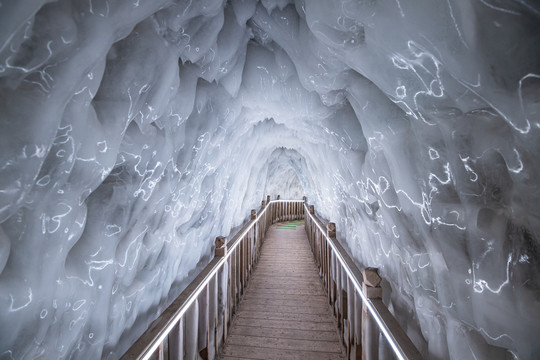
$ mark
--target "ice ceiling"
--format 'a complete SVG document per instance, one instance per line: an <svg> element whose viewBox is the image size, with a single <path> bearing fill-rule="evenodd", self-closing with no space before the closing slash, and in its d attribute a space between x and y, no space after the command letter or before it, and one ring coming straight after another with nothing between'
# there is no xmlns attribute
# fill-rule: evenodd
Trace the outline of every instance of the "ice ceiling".
<svg viewBox="0 0 540 360"><path fill-rule="evenodd" d="M336 221L339 235L360 265L379 267L392 290L389 300L406 331L428 359L534 359L540 352L540 163L540 6L535 0L444 0L260 1L69 0L63 1L0 1L0 359L60 358L117 359L209 259L214 236L228 234L267 194L298 198L305 194L323 218Z"/></svg>

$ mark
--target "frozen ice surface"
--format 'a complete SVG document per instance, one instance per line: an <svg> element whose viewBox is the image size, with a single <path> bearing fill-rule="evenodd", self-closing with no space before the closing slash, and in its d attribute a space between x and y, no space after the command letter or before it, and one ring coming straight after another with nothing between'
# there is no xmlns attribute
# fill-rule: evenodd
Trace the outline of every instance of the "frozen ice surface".
<svg viewBox="0 0 540 360"><path fill-rule="evenodd" d="M534 359L540 355L540 53L540 6L536 0L416 1L384 0L251 1L124 0L54 1L0 1L0 359L66 358L81 359L118 358L209 259L214 236L225 235L269 194L298 198L305 194L321 216L336 221L339 235L360 265L379 267L392 290L385 300L399 316L399 321L427 359Z"/></svg>

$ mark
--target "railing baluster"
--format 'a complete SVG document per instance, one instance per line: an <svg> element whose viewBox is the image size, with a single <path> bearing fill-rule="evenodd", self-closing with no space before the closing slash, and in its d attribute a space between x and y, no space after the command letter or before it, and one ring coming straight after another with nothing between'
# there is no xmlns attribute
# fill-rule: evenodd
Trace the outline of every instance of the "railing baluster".
<svg viewBox="0 0 540 360"><path fill-rule="evenodd" d="M349 358L350 352L350 345L349 338L350 324L349 315L350 317L349 306L349 296L348 281L348 277L344 274L342 295L342 301L343 323L343 344L345 347L347 358Z"/></svg>
<svg viewBox="0 0 540 360"><path fill-rule="evenodd" d="M232 309L232 295L231 291L232 275L231 271L232 261L232 256L228 258L228 259L225 265L225 282L224 286L226 287L225 298L225 311L223 323L223 343L227 342L228 332L228 328L231 323Z"/></svg>
<svg viewBox="0 0 540 360"><path fill-rule="evenodd" d="M243 238L240 238L240 243L238 247L237 258L238 267L237 298L236 303L238 307L238 305L241 297L243 284L243 271L244 267L243 265L243 261L244 243Z"/></svg>
<svg viewBox="0 0 540 360"><path fill-rule="evenodd" d="M191 306L190 306L186 312L185 319L185 328L184 330L186 351L185 354L186 359L189 360L198 359L198 321L199 313L198 315L199 308L197 299Z"/></svg>
<svg viewBox="0 0 540 360"><path fill-rule="evenodd" d="M348 323L347 326L347 358L350 359L352 358L354 346L354 336L356 323L355 312L355 290L353 285L352 280L347 277L347 291L348 297L347 302L348 306L347 313L348 314L347 319Z"/></svg>
<svg viewBox="0 0 540 360"><path fill-rule="evenodd" d="M183 327L183 319L181 319L178 324L175 325L168 336L168 359L182 359L182 354L183 350L182 346L183 340L182 325Z"/></svg>
<svg viewBox="0 0 540 360"><path fill-rule="evenodd" d="M249 231L248 231L245 236L243 242L243 250L244 248L243 255L243 270L242 275L243 273L242 291L242 295L244 295L247 282L248 275L249 265L248 255L250 242L249 235Z"/></svg>
<svg viewBox="0 0 540 360"><path fill-rule="evenodd" d="M337 274L337 263L334 252L330 250L330 263L329 272L330 276L328 288L329 288L329 295L330 303L333 307L336 300L336 281L335 281Z"/></svg>
<svg viewBox="0 0 540 360"><path fill-rule="evenodd" d="M342 338L344 346L347 346L347 320L348 312L347 314L348 306L348 302L347 281L347 277L346 273L342 267L340 280L341 288L341 299L340 304L341 312L342 334Z"/></svg>
<svg viewBox="0 0 540 360"><path fill-rule="evenodd" d="M342 309L341 307L343 302L342 283L341 278L342 280L342 275L343 269L340 263L338 263L336 278L336 286L337 284L336 293L337 296L335 304L340 331L341 337L343 334L343 314Z"/></svg>
<svg viewBox="0 0 540 360"><path fill-rule="evenodd" d="M245 288L246 272L246 250L247 244L246 238L248 235L247 232L242 239L241 248L241 278L241 289L240 296L243 296Z"/></svg>
<svg viewBox="0 0 540 360"><path fill-rule="evenodd" d="M285 203L286 209L286 215L285 215L287 220L290 221L292 218L292 204L290 203Z"/></svg>
<svg viewBox="0 0 540 360"><path fill-rule="evenodd" d="M353 347L354 356L351 358L355 360L362 360L361 342L362 338L361 332L362 326L361 328L362 310L363 305L362 303L362 299L357 289L355 287L354 292L354 317L355 321L354 326L354 349Z"/></svg>
<svg viewBox="0 0 540 360"><path fill-rule="evenodd" d="M208 293L208 286L207 284L199 296L199 312L198 335L198 352L200 356L204 359L208 359L208 308L209 304Z"/></svg>
<svg viewBox="0 0 540 360"><path fill-rule="evenodd" d="M208 358L209 360L213 360L216 358L218 349L217 347L218 339L217 333L218 315L218 280L215 276L210 281L208 285L208 342L207 340Z"/></svg>
<svg viewBox="0 0 540 360"><path fill-rule="evenodd" d="M233 255L234 261L234 288L233 297L234 297L233 301L234 313L236 313L238 308L239 293L240 283L239 285L240 273L240 266L239 261L240 257L239 255L241 247L241 243L235 250Z"/></svg>
<svg viewBox="0 0 540 360"><path fill-rule="evenodd" d="M364 304L364 308L362 318L362 348L365 355L364 358L370 360L374 360L378 358L379 342L379 330L373 318ZM382 298L382 289L379 285L381 281L376 269L367 268L363 272L363 279L364 277L363 289L364 295L369 299L378 299Z"/></svg>

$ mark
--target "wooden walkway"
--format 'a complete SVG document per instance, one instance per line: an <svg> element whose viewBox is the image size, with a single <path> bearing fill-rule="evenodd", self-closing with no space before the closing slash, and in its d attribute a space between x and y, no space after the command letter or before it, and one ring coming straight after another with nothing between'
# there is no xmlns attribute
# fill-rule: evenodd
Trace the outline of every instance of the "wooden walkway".
<svg viewBox="0 0 540 360"><path fill-rule="evenodd" d="M219 358L223 360L242 359L302 359L324 360L345 359L337 330L337 324L331 312L306 235L302 221L273 225L267 232L259 261L249 282L230 329L228 338Z"/></svg>

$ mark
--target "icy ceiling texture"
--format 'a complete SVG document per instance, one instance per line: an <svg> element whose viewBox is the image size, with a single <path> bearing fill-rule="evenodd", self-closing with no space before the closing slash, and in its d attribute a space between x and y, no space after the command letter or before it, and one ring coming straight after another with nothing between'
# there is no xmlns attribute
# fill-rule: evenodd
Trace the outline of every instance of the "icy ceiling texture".
<svg viewBox="0 0 540 360"><path fill-rule="evenodd" d="M402 325L427 358L480 359L535 358L540 351L540 185L540 7L535 0L406 1L394 0L306 1L245 1L69 0L56 2L0 0L0 358L118 358L208 258L215 235L228 234L267 194L298 197L305 193L323 217L336 221L339 232L359 264L378 267L391 286L391 307L400 314Z"/></svg>

